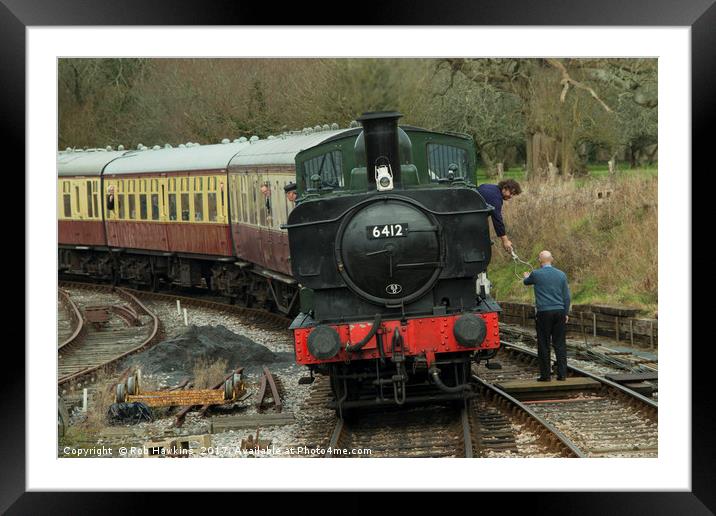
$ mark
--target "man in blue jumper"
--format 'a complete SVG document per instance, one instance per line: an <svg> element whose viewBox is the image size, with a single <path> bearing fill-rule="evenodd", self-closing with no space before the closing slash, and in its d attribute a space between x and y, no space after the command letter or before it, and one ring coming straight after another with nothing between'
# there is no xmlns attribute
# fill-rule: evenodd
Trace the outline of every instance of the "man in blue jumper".
<svg viewBox="0 0 716 516"><path fill-rule="evenodd" d="M550 381L550 340L555 349L557 364L557 380L564 380L567 372L566 349L566 326L571 300L566 274L560 270L552 266L553 258L549 251L545 250L539 253L540 268L531 272L525 272L523 283L527 285L534 285L536 305L536 322L538 345L538 359L540 370L538 381Z"/></svg>
<svg viewBox="0 0 716 516"><path fill-rule="evenodd" d="M498 183L497 185L486 183L480 185L477 189L487 203L493 206L494 210L491 215L496 236L501 239L503 247L507 253L512 253L512 243L506 235L505 227L502 216L502 211L503 201L506 201L521 193L521 186L514 180L508 179Z"/></svg>

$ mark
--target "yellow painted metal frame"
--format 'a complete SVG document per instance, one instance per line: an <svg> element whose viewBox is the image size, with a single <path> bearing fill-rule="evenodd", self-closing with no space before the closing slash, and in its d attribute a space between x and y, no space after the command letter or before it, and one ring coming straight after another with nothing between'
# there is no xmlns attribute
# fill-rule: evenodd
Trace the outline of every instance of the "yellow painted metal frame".
<svg viewBox="0 0 716 516"><path fill-rule="evenodd" d="M93 221L100 221L102 213L99 178L58 178L57 193L58 220ZM65 195L69 195L71 209L69 214L65 213Z"/></svg>
<svg viewBox="0 0 716 516"><path fill-rule="evenodd" d="M227 224L227 212L226 177L222 174L211 175L188 175L125 177L109 176L104 178L104 190L101 194L101 202L105 203L105 218L110 221L134 221L150 223L190 223ZM73 217L68 217L76 220L74 206L75 200L74 183L80 184L87 179L59 179L58 194L58 219L68 219L64 217L63 192L64 183L68 182L72 188ZM207 220L209 193L216 194L216 220ZM177 220L169 220L169 194L176 194ZM194 194L202 194L202 220L196 220ZM106 199L111 185L115 188L115 204L113 210L106 210ZM189 221L182 220L182 194L188 194ZM158 218L152 219L152 195L157 195ZM80 190L80 201L81 213L87 215L86 200L83 200L84 190ZM146 200L146 218L141 218L141 204L143 195ZM134 199L135 216L130 218L130 197ZM99 180L95 179L97 186L97 199L100 203L99 190ZM121 210L124 216L120 217ZM99 220L98 216L92 218Z"/></svg>

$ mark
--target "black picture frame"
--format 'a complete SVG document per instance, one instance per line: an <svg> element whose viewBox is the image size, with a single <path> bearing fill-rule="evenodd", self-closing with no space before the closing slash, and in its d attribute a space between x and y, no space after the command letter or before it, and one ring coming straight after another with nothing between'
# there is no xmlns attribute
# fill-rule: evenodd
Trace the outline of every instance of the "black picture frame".
<svg viewBox="0 0 716 516"><path fill-rule="evenodd" d="M468 0L435 3L422 0L402 3L395 1L353 3L344 5L297 2L268 3L220 0L209 3L178 0L111 2L107 0L0 0L0 98L5 146L15 149L25 149L25 102L26 28L31 26L152 25L283 25L299 22L314 25L466 25L675 26L691 26L692 106L692 146L693 170L711 171L707 161L711 142L706 139L716 111L716 8L713 0L665 1L580 0L479 2ZM584 493L474 494L472 499L486 510L485 497L498 501L506 497L531 511L559 514L711 514L716 508L716 443L713 413L716 404L709 388L709 346L693 346L692 351L692 492ZM2 358L13 367L3 367L0 433L0 511L10 514L121 513L143 509L154 494L104 493L26 493L25 438L25 355L19 345L11 348L9 339ZM375 509L379 499L351 492L343 496L343 505L355 511ZM682 321L685 341L674 344L673 353L691 345L691 321ZM688 249L692 270L709 271L704 252L695 257ZM161 497L163 511L184 505L183 497L175 495ZM241 507L267 502L261 498L248 501L242 493ZM24 170L24 153L14 153L21 158L15 169ZM424 495L412 494L413 501L419 503ZM272 509L276 510L275 499L271 497ZM25 246L15 245L18 254ZM14 263L26 263L15 256ZM296 505L295 495L289 504ZM320 511L320 503L312 506Z"/></svg>

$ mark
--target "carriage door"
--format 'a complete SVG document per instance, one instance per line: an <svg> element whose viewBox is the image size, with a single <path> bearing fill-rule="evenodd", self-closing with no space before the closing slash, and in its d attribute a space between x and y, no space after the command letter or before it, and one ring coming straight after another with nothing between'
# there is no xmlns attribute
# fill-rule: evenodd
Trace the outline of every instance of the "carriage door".
<svg viewBox="0 0 716 516"><path fill-rule="evenodd" d="M159 179L153 181L153 186L151 196L152 212L152 218L157 224L160 229L161 249L165 251L170 251L168 229L168 207L169 203L168 198L169 182L166 173L161 173ZM154 209L159 217L154 219Z"/></svg>
<svg viewBox="0 0 716 516"><path fill-rule="evenodd" d="M270 194L270 184L268 181L268 175L265 169L257 172L256 176L257 180L257 198L258 222L261 257L261 265L267 266L270 262L271 256L271 233L269 229L270 225L270 207L271 203Z"/></svg>

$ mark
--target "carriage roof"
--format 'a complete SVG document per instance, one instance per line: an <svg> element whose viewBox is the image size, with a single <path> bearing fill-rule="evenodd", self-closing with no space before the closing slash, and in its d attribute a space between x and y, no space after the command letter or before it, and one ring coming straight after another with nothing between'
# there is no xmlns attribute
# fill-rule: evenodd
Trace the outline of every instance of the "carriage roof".
<svg viewBox="0 0 716 516"><path fill-rule="evenodd" d="M58 153L57 162L58 172L58 176L99 176L106 165L112 161L124 155L127 151L109 151L102 149L97 151L96 149L83 151L66 151Z"/></svg>
<svg viewBox="0 0 716 516"><path fill-rule="evenodd" d="M295 165L295 156L303 150L313 147L353 129L340 129L307 132L278 136L273 138L260 140L204 145L195 144L188 147L179 147L124 151L107 151L103 150L78 152L60 152L58 156L58 172L59 176L82 175L99 175L104 169L104 175L157 172L205 170L216 170L234 167L280 165Z"/></svg>

